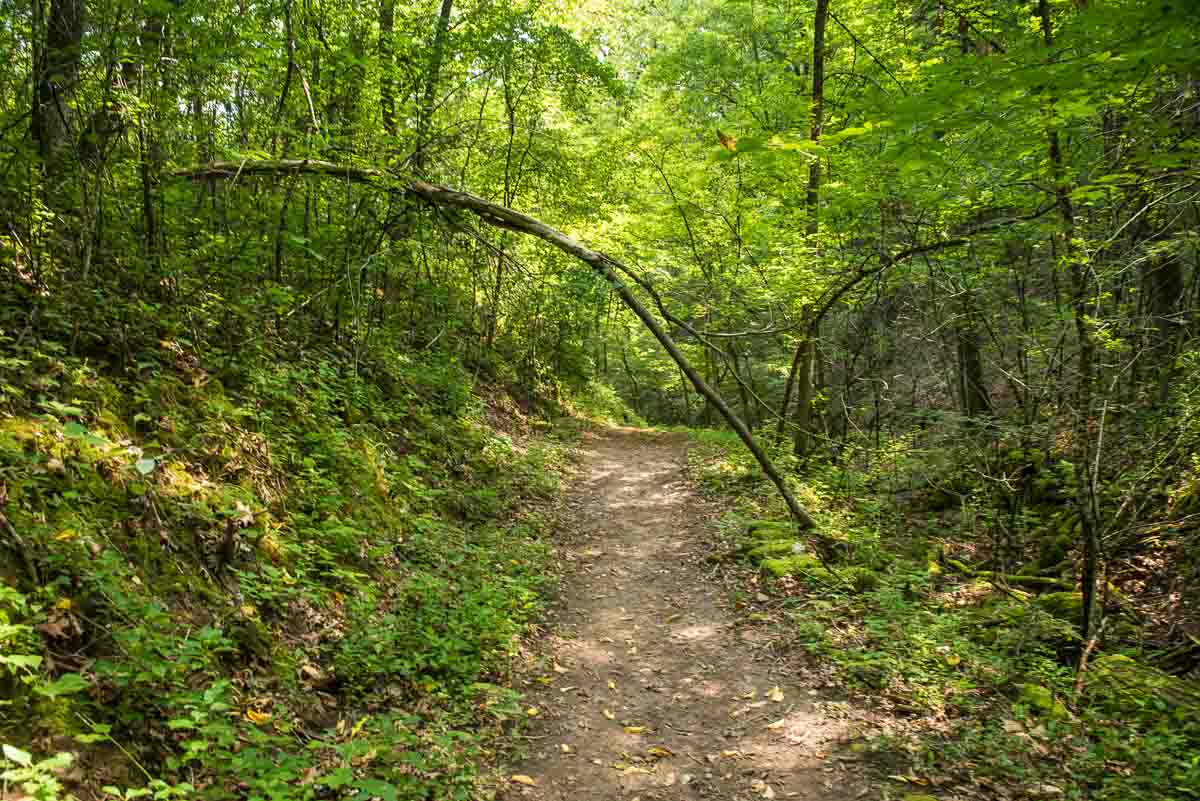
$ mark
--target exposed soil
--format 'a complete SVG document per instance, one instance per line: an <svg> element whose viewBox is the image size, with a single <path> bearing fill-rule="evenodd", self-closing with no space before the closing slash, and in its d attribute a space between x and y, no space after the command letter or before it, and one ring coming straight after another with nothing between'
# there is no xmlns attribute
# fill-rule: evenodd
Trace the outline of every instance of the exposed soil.
<svg viewBox="0 0 1200 801"><path fill-rule="evenodd" d="M583 463L571 500L573 524L568 542L559 543L565 576L551 630L537 658L545 663L529 680L528 697L537 714L528 730L530 757L512 768L504 798L546 801L719 799L728 801L770 798L853 799L867 796L866 784L830 753L853 725L790 665L766 658L752 628L741 625L706 560L712 537L705 527L715 511L689 489L682 475L687 436L618 428L585 437Z"/></svg>

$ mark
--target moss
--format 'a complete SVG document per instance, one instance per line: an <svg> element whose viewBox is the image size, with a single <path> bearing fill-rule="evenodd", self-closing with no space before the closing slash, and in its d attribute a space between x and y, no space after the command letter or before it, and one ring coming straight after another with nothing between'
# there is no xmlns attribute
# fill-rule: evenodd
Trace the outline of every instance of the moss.
<svg viewBox="0 0 1200 801"><path fill-rule="evenodd" d="M794 538L796 531L795 524L789 521L753 520L747 524L747 534L753 539L760 540Z"/></svg>
<svg viewBox="0 0 1200 801"><path fill-rule="evenodd" d="M1148 701L1155 700L1174 708L1174 714L1178 719L1193 718L1200 709L1200 691L1188 683L1148 665L1142 664L1124 654L1109 654L1093 660L1085 675L1085 684L1089 697L1102 708L1113 715L1124 715L1145 707Z"/></svg>
<svg viewBox="0 0 1200 801"><path fill-rule="evenodd" d="M822 566L817 558L810 554L796 554L786 557L766 559L761 562L761 566L764 571L778 578L800 574L812 575L818 571L828 576L828 571Z"/></svg>
<svg viewBox="0 0 1200 801"><path fill-rule="evenodd" d="M1069 712L1063 703L1056 698L1051 690L1043 686L1034 684L1019 685L1020 692L1019 701L1037 714L1054 719L1065 719L1069 718Z"/></svg>
<svg viewBox="0 0 1200 801"><path fill-rule="evenodd" d="M750 561L758 562L767 558L795 555L801 553L796 547L800 544L794 539L768 540L752 547L746 552L746 556Z"/></svg>
<svg viewBox="0 0 1200 801"><path fill-rule="evenodd" d="M1082 613L1082 593L1074 591L1047 593L1036 598L1035 603L1043 610L1054 617L1069 622L1074 622L1080 620Z"/></svg>
<svg viewBox="0 0 1200 801"><path fill-rule="evenodd" d="M879 576L873 571L868 568L862 567L856 567L845 570L844 577L848 578L855 590L860 593L866 593L878 588L880 581Z"/></svg>

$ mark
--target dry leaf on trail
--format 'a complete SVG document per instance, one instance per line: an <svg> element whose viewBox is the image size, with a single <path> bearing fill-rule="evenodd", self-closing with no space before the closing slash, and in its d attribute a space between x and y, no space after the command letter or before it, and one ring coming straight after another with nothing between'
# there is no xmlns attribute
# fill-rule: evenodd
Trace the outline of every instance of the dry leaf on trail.
<svg viewBox="0 0 1200 801"><path fill-rule="evenodd" d="M510 777L510 781L516 783L528 786L536 786L536 780L527 775L521 774L515 774Z"/></svg>
<svg viewBox="0 0 1200 801"><path fill-rule="evenodd" d="M540 710L536 707L531 706L525 710L525 714L530 717L535 717L540 714Z"/></svg>
<svg viewBox="0 0 1200 801"><path fill-rule="evenodd" d="M624 727L624 732L631 734L639 734L643 733L647 730L646 726L629 725Z"/></svg>
<svg viewBox="0 0 1200 801"><path fill-rule="evenodd" d="M615 719L614 713L607 709L603 709L602 714L606 719L611 720Z"/></svg>
<svg viewBox="0 0 1200 801"><path fill-rule="evenodd" d="M767 725L766 729L773 731L781 729L786 725L786 719L781 719Z"/></svg>
<svg viewBox="0 0 1200 801"><path fill-rule="evenodd" d="M608 679L607 685L609 690L617 690L616 685L614 681L610 679L609 681Z"/></svg>
<svg viewBox="0 0 1200 801"><path fill-rule="evenodd" d="M647 749L646 753L649 758L658 759L674 756L674 752L667 748L658 746L653 746Z"/></svg>
<svg viewBox="0 0 1200 801"><path fill-rule="evenodd" d="M784 701L784 692L777 686L772 688L768 694L769 700L779 703Z"/></svg>

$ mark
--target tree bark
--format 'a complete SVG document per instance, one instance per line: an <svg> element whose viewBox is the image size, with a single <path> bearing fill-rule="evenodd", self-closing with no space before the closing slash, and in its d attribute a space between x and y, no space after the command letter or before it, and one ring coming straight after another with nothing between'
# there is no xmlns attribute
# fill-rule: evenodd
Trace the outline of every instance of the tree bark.
<svg viewBox="0 0 1200 801"><path fill-rule="evenodd" d="M1100 555L1096 485L1097 477L1093 471L1089 425L1091 412L1096 344L1089 327L1087 309L1089 286L1088 272L1078 257L1075 241L1075 217L1071 194L1072 188L1065 174L1064 161L1058 131L1052 127L1047 128L1048 160L1055 183L1055 197L1062 224L1061 239L1065 253L1070 284L1070 300L1079 350L1077 365L1078 373L1075 395L1077 421L1073 435L1075 454L1076 486L1076 502L1079 509L1083 556L1081 576L1082 608L1080 623L1081 639L1087 643L1093 628ZM1049 0L1038 0L1038 10L1043 38L1047 50L1053 50L1054 39Z"/></svg>
<svg viewBox="0 0 1200 801"><path fill-rule="evenodd" d="M380 74L380 91L381 113L384 130L391 137L396 136L395 92L394 71L395 65L393 53L394 18L394 0L380 0L378 55Z"/></svg>
<svg viewBox="0 0 1200 801"><path fill-rule="evenodd" d="M436 27L418 120L416 148L413 159L413 165L419 174L424 169L426 162L426 147L434 113L437 87L439 82L445 47L454 0L442 0Z"/></svg>

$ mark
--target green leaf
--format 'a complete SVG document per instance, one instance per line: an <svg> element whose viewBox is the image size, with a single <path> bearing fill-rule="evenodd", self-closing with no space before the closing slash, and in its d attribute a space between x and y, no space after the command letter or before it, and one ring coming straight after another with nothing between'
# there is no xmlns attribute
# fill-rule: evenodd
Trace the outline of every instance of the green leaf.
<svg viewBox="0 0 1200 801"><path fill-rule="evenodd" d="M46 697L54 698L65 695L77 693L87 688L90 684L77 673L67 673L48 685L35 687L35 692Z"/></svg>
<svg viewBox="0 0 1200 801"><path fill-rule="evenodd" d="M82 438L88 435L88 429L76 421L72 421L65 424L63 429L64 435L68 438L75 439Z"/></svg>
<svg viewBox="0 0 1200 801"><path fill-rule="evenodd" d="M157 459L147 457L137 460L135 467L140 474L144 476L150 474L157 466Z"/></svg>
<svg viewBox="0 0 1200 801"><path fill-rule="evenodd" d="M353 773L350 767L340 767L318 779L317 783L321 784L331 789L335 789L348 785L353 779Z"/></svg>
<svg viewBox="0 0 1200 801"><path fill-rule="evenodd" d="M32 763L32 758L31 754L8 744L3 744L0 748L5 758L23 767L29 767Z"/></svg>
<svg viewBox="0 0 1200 801"><path fill-rule="evenodd" d="M19 654L9 655L4 655L0 654L0 663L15 668L25 668L34 669L40 666L42 662L42 657L38 655Z"/></svg>
<svg viewBox="0 0 1200 801"><path fill-rule="evenodd" d="M371 797L376 797L386 801L397 801L398 797L398 793L395 786L381 780L368 778L358 781L356 785L360 792L356 798L364 800Z"/></svg>

